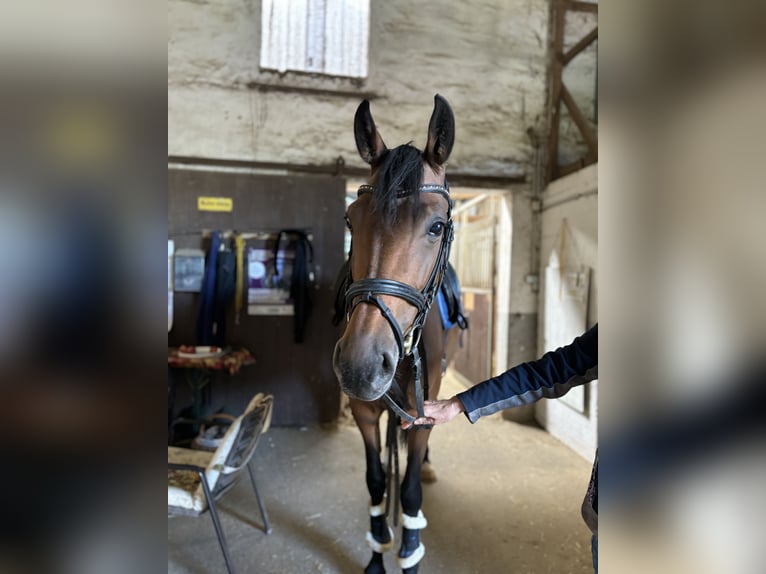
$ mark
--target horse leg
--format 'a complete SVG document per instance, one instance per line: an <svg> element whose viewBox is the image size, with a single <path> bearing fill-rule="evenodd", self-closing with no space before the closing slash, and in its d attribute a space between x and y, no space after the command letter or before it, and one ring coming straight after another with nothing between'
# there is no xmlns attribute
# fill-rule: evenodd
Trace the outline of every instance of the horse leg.
<svg viewBox="0 0 766 574"><path fill-rule="evenodd" d="M432 483L436 482L437 478L435 471L429 459L429 449L427 448L425 453L424 458L423 464L421 470L421 483Z"/></svg>
<svg viewBox="0 0 766 574"><path fill-rule="evenodd" d="M398 562L404 574L417 574L420 561L425 553L425 548L420 539L420 530L426 526L427 522L421 510L422 500L421 470L427 446L430 429L416 429L408 432L408 445L407 468L401 486L401 498L403 514L402 519L402 542L398 556Z"/></svg>
<svg viewBox="0 0 766 574"><path fill-rule="evenodd" d="M366 464L366 482L371 499L370 508L370 531L366 534L366 539L373 552L372 557L365 570L365 574L385 574L382 553L393 548L393 533L387 523L383 501L386 485L386 479L380 457L381 447L379 420L382 410L371 403L367 403L351 399L351 410L358 427L362 435L365 448Z"/></svg>

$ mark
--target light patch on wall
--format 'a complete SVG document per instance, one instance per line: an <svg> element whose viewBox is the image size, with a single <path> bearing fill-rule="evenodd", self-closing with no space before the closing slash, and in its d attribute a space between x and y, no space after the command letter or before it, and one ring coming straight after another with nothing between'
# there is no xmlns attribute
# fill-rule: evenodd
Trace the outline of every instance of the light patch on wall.
<svg viewBox="0 0 766 574"><path fill-rule="evenodd" d="M545 351L551 351L568 344L587 329L588 301L590 289L590 268L585 265L572 239L572 235L566 219L563 219L558 240L558 247L551 252L545 272L545 308L544 339ZM585 414L585 395L583 386L579 386L572 389L558 400L581 413Z"/></svg>

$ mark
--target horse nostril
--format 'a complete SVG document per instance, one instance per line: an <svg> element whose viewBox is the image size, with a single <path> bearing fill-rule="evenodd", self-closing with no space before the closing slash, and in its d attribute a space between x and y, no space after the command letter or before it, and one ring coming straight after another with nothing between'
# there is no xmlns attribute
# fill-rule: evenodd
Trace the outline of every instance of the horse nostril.
<svg viewBox="0 0 766 574"><path fill-rule="evenodd" d="M387 352L383 352L382 357L382 368L383 372L387 374L391 373L392 374L394 370L395 366L391 354Z"/></svg>

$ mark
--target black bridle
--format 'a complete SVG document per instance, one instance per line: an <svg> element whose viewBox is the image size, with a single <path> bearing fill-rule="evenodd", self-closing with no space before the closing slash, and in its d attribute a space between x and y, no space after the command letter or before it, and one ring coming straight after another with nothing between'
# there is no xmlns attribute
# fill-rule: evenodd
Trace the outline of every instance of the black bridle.
<svg viewBox="0 0 766 574"><path fill-rule="evenodd" d="M421 377L421 359L420 346L422 330L428 313L437 294L448 263L450 248L454 235L454 229L452 217L452 201L449 194L449 187L446 181L444 186L433 184L422 185L415 191L403 190L397 193L397 199L405 198L415 193L438 193L446 199L448 206L447 219L437 257L425 286L420 290L400 281L382 278L365 278L355 281L351 275L351 266L349 265L347 289L345 296L347 322L357 306L362 303L372 304L377 307L392 329L399 353L399 362L408 356L412 356L415 387L417 417L423 417L423 405L424 395ZM381 295L393 296L405 300L417 309L416 317L405 334L390 309L381 299ZM396 403L387 391L383 396L389 406L399 417L413 423L415 419ZM374 192L374 186L362 184L356 196Z"/></svg>

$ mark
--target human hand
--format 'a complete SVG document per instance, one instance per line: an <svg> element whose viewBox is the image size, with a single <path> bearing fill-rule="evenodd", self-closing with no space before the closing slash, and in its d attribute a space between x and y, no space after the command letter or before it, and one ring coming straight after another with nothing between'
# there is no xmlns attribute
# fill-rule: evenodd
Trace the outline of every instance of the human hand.
<svg viewBox="0 0 766 574"><path fill-rule="evenodd" d="M428 425L433 425L446 423L465 410L458 397L454 396L452 398L444 400L429 401L425 401L423 406L424 416L417 419L412 423L402 420L402 427L405 431L413 426Z"/></svg>

